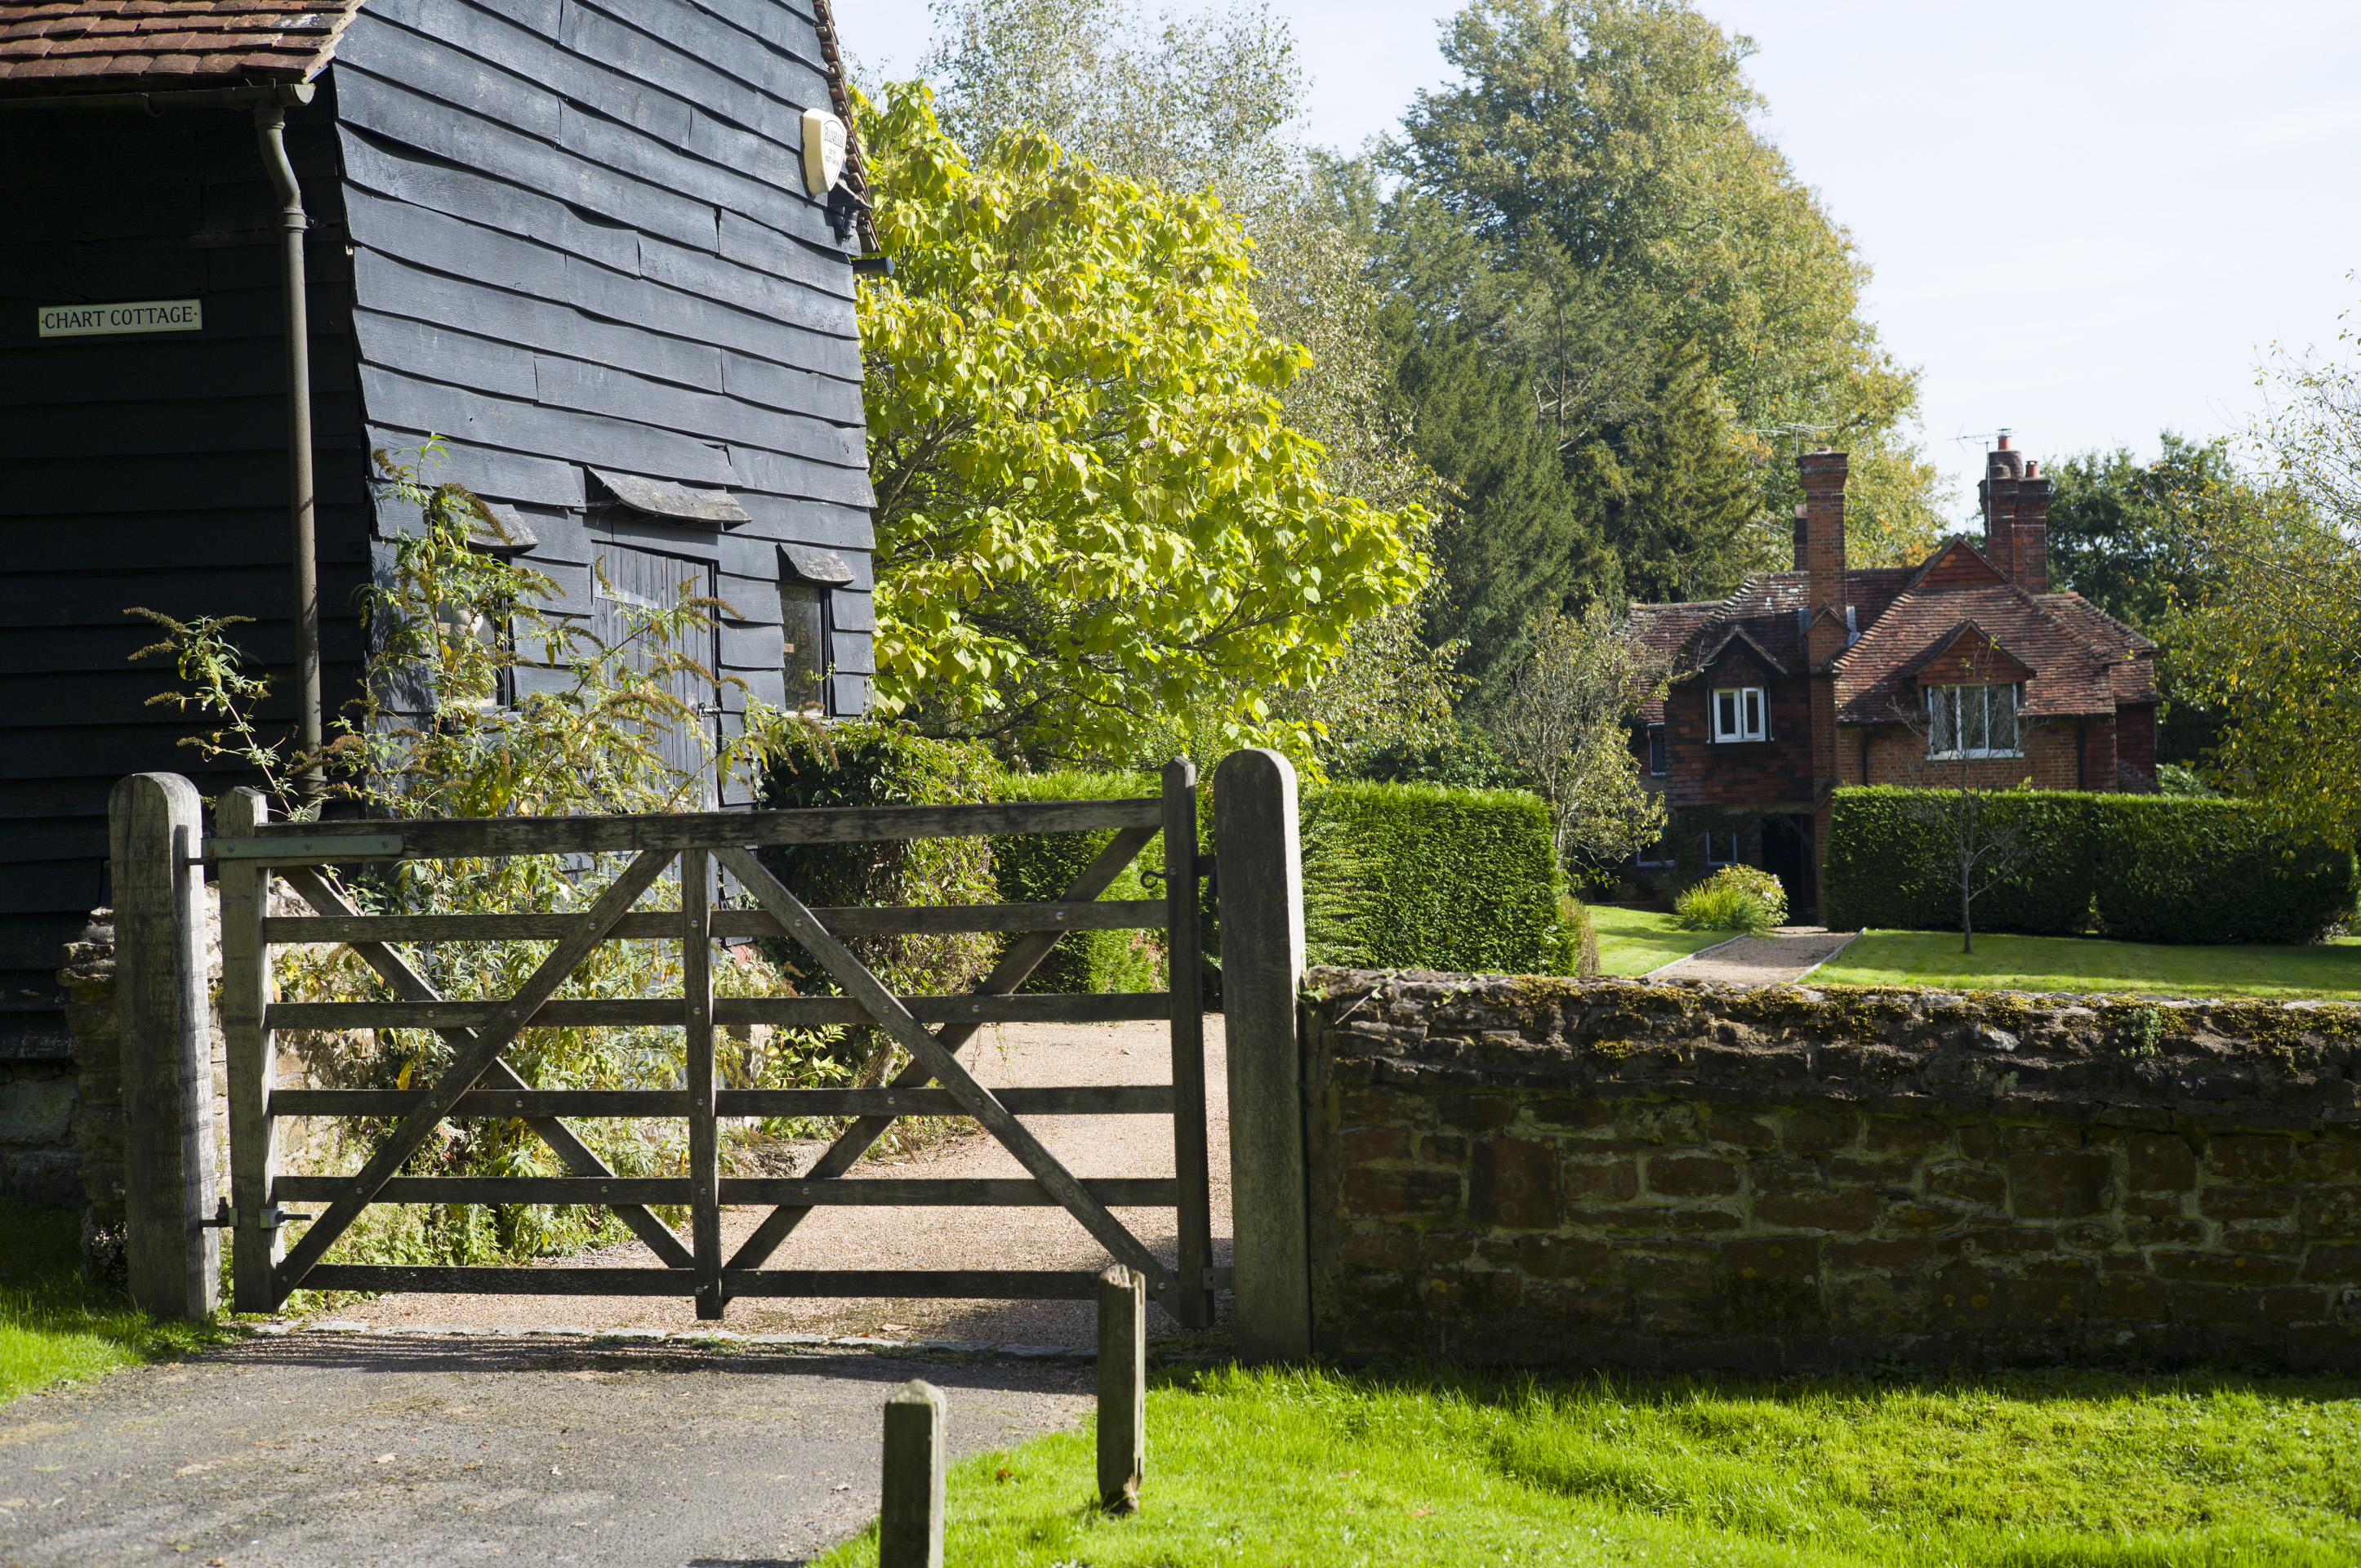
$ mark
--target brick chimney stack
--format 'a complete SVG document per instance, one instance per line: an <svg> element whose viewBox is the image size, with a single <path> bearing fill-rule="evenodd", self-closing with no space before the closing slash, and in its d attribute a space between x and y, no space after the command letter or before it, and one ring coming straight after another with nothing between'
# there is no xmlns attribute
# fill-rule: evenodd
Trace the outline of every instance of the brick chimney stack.
<svg viewBox="0 0 2361 1568"><path fill-rule="evenodd" d="M1985 518L1986 556L2004 576L2033 594L2048 593L2047 522L2049 485L2037 462L2028 462L2004 434L1988 456L1987 477L1978 485L1980 499Z"/></svg>
<svg viewBox="0 0 2361 1568"><path fill-rule="evenodd" d="M1804 496L1799 566L1807 574L1806 604L1809 618L1806 640L1810 662L1815 668L1824 666L1845 649L1846 576L1844 494L1849 466L1847 454L1823 449L1797 457Z"/></svg>

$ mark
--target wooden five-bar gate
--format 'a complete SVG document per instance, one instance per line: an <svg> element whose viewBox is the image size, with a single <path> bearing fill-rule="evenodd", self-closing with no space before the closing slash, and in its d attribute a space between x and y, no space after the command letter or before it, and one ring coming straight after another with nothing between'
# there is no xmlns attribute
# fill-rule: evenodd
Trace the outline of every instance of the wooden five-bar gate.
<svg viewBox="0 0 2361 1568"><path fill-rule="evenodd" d="M1206 1325L1224 1275L1212 1262L1200 957L1200 886L1213 861L1198 853L1196 768L1180 760L1164 769L1160 798L613 817L275 823L252 790L224 796L199 859L214 866L223 894L221 1018L227 1039L234 1301L238 1310L274 1311L294 1289L694 1295L699 1318L719 1319L731 1297L1092 1298L1099 1271L801 1269L770 1264L802 1219L818 1205L1060 1205L1185 1325ZM1053 904L813 909L756 858L764 846L1113 830L1113 839ZM595 1204L612 1210L661 1260L652 1267L451 1267L328 1263L325 1256L370 1203ZM632 858L585 913L363 915L319 868L412 859L629 854ZM986 1089L959 1058L960 1048L988 1023L1170 1020L1170 1083ZM864 1024L884 1031L911 1058L893 1082L880 1088L726 1089L716 1081L715 1030L756 1023L794 1028ZM681 1031L685 1088L628 1091L535 1088L503 1058L525 1029L559 1025L667 1027ZM276 1032L431 1027L449 1044L452 1064L432 1086L395 1090L277 1088ZM851 1179L850 1169L899 1116L972 1116L1030 1173L1010 1179ZM1154 994L1014 994L1067 931L1162 927L1169 942L1170 990ZM1174 1127L1174 1174L1167 1179L1078 1179L1018 1118L1073 1113L1167 1115ZM973 992L895 996L840 938L947 931L1019 934ZM572 1173L544 1178L400 1175L445 1118L521 1118ZM440 996L401 950L402 943L554 941L555 948L511 996L458 1001ZM722 1176L720 1117L852 1117L803 1178ZM714 942L785 937L802 946L842 990L840 996L716 998L710 971ZM599 942L677 941L684 983L678 998L560 1000L556 995ZM292 1115L399 1119L357 1172L340 1175L282 1174L274 1158L274 1124ZM346 945L382 978L395 1001L273 1002L271 949L296 943ZM567 1117L684 1118L688 1172L655 1179L619 1177L566 1125ZM1163 897L1143 901L1100 897L1161 830ZM1170 1208L1177 1213L1177 1266L1168 1266L1112 1210ZM733 1253L723 1253L723 1206L771 1205L771 1212ZM755 907L714 907L715 872L727 872ZM313 913L271 915L272 879L285 883ZM686 1243L652 1212L650 1204L684 1205L691 1216ZM678 887L677 909L636 908L659 883ZM324 1204L286 1247L290 1203Z"/></svg>

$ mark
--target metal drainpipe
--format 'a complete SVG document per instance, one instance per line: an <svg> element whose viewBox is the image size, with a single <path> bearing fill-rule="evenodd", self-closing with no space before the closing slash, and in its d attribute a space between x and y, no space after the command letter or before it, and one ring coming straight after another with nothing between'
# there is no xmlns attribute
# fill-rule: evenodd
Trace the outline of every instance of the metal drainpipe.
<svg viewBox="0 0 2361 1568"><path fill-rule="evenodd" d="M284 142L285 108L273 101L256 105L255 119L259 147L281 203L280 228L288 421L288 461L299 693L299 750L310 762L302 773L304 795L315 800L324 792L324 776L317 759L323 748L323 697L315 541L315 499L308 344L308 312L304 269L304 238L309 223Z"/></svg>

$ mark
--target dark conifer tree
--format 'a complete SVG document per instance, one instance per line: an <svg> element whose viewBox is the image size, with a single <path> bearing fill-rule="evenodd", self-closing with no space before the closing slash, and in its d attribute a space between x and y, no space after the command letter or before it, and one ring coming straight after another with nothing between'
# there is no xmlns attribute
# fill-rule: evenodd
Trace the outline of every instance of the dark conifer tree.
<svg viewBox="0 0 2361 1568"><path fill-rule="evenodd" d="M1435 544L1444 587L1430 602L1428 634L1436 645L1459 638L1469 643L1461 669L1476 682L1468 696L1476 712L1488 709L1522 653L1526 625L1544 610L1578 606L1596 594L1620 591L1613 554L1601 543L1597 514L1583 507L1534 411L1531 391L1521 370L1488 359L1481 345L1457 335L1423 343L1406 326L1407 312L1395 312L1388 324L1404 348L1395 382L1411 417L1414 448L1457 492L1438 523Z"/></svg>

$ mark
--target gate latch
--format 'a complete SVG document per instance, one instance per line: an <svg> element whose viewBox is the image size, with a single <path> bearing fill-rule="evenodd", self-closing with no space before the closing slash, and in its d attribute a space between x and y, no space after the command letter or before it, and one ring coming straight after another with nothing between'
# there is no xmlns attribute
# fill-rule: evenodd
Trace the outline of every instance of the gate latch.
<svg viewBox="0 0 2361 1568"><path fill-rule="evenodd" d="M306 1222L314 1217L308 1213L292 1212L275 1206L265 1206L258 1212L258 1228L268 1231L277 1229L290 1223ZM223 1200L214 1219L199 1222L200 1228L235 1229L238 1227L240 1212Z"/></svg>

